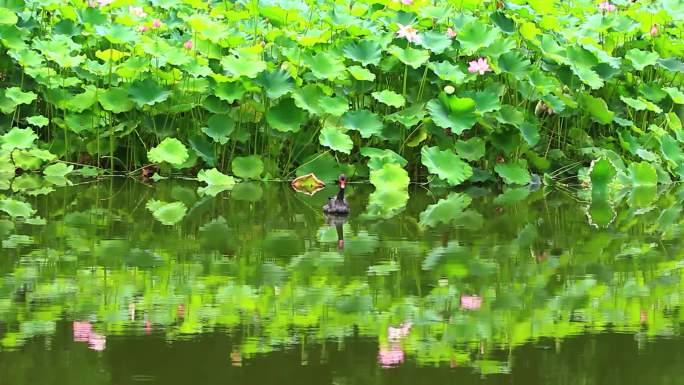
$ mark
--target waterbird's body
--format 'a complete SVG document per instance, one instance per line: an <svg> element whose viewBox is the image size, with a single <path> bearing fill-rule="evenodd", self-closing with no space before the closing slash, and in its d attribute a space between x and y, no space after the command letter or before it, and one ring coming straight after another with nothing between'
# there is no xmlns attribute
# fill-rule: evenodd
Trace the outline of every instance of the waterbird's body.
<svg viewBox="0 0 684 385"><path fill-rule="evenodd" d="M323 211L327 214L332 214L343 215L349 213L349 206L344 196L346 185L346 177L343 173L339 178L338 181L340 188L337 195L330 197L327 204L323 206Z"/></svg>

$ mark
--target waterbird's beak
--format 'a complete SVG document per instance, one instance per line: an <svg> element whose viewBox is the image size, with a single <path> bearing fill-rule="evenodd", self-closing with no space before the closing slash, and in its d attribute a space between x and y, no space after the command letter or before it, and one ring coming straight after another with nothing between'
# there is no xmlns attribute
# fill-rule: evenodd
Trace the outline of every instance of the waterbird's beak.
<svg viewBox="0 0 684 385"><path fill-rule="evenodd" d="M340 180L339 183L341 188L345 188L346 186L346 181L344 180Z"/></svg>

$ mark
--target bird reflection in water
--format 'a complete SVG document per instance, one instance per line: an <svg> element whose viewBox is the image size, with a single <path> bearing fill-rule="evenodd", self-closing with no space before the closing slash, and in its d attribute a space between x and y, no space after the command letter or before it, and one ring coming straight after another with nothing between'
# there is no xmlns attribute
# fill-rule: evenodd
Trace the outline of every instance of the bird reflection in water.
<svg viewBox="0 0 684 385"><path fill-rule="evenodd" d="M326 223L336 228L336 230L338 241L338 250L344 250L344 240L343 227L346 222L348 218L348 215L342 214L325 214Z"/></svg>

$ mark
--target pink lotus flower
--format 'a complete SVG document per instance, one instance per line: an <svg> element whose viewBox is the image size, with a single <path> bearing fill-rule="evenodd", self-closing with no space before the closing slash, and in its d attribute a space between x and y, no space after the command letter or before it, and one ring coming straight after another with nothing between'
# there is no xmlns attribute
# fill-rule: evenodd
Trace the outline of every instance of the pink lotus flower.
<svg viewBox="0 0 684 385"><path fill-rule="evenodd" d="M102 351L105 349L106 345L106 336L98 333L92 332L88 340L88 345L90 349L97 351Z"/></svg>
<svg viewBox="0 0 684 385"><path fill-rule="evenodd" d="M617 7L613 4L607 1L606 1L599 3L599 10L605 13L615 12L617 9Z"/></svg>
<svg viewBox="0 0 684 385"><path fill-rule="evenodd" d="M475 295L460 295L460 308L464 310L480 310L482 302L482 297Z"/></svg>
<svg viewBox="0 0 684 385"><path fill-rule="evenodd" d="M160 19L155 18L153 21L152 26L153 24L153 28L160 28L163 24Z"/></svg>
<svg viewBox="0 0 684 385"><path fill-rule="evenodd" d="M143 25L138 26L137 30L142 33L147 32L150 28L146 25L143 24Z"/></svg>
<svg viewBox="0 0 684 385"><path fill-rule="evenodd" d="M446 35L451 38L453 38L457 36L457 33L453 28L449 27L446 32Z"/></svg>
<svg viewBox="0 0 684 385"><path fill-rule="evenodd" d="M402 323L399 327L388 326L388 339L393 340L397 340L406 337L409 333L412 326L411 321L406 323Z"/></svg>
<svg viewBox="0 0 684 385"><path fill-rule="evenodd" d="M142 7L129 6L129 13L134 16L141 18L145 17L148 15L147 14Z"/></svg>
<svg viewBox="0 0 684 385"><path fill-rule="evenodd" d="M414 43L420 43L422 39L418 35L418 31L410 25L404 25L397 23L399 29L397 32L397 37L402 38L406 38L409 42Z"/></svg>
<svg viewBox="0 0 684 385"><path fill-rule="evenodd" d="M192 40L187 40L183 45L184 48L189 50L193 48L194 45L193 44Z"/></svg>
<svg viewBox="0 0 684 385"><path fill-rule="evenodd" d="M103 7L108 5L110 4L115 0L91 0L89 1L88 2L88 6L92 8L97 7Z"/></svg>
<svg viewBox="0 0 684 385"><path fill-rule="evenodd" d="M491 71L491 69L486 58L481 57L477 60L471 61L469 63L468 71L471 73L478 73L481 75L483 75L487 72Z"/></svg>
<svg viewBox="0 0 684 385"><path fill-rule="evenodd" d="M84 321L75 321L72 323L73 333L73 340L76 342L86 342L89 340L92 330L92 326L90 322Z"/></svg>
<svg viewBox="0 0 684 385"><path fill-rule="evenodd" d="M389 348L385 347L380 347L378 357L378 361L381 365L381 366L386 368L400 364L404 361L404 353L400 346L393 345Z"/></svg>
<svg viewBox="0 0 684 385"><path fill-rule="evenodd" d="M659 31L658 30L657 24L653 24L649 32L651 36L655 36L657 35Z"/></svg>
<svg viewBox="0 0 684 385"><path fill-rule="evenodd" d="M394 3L396 3L400 2L405 5L411 5L413 2L413 0L393 0Z"/></svg>

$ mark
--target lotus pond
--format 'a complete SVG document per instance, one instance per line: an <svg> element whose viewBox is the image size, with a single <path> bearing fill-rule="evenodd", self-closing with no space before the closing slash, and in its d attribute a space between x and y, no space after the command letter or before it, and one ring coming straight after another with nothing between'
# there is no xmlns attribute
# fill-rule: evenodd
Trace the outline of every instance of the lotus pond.
<svg viewBox="0 0 684 385"><path fill-rule="evenodd" d="M402 208L387 210L373 202L372 188L362 184L350 185L348 197L353 213L345 220L326 219L319 209L336 187L311 195L293 192L289 184L244 182L213 197L194 181L165 180L153 185L119 177L97 182L72 180L72 187L54 187L55 180L26 175L14 179L13 189L25 200L4 200L0 222L0 376L3 384L132 384L140 382L166 384L213 383L276 384L463 383L508 384L673 384L681 377L683 344L679 315L684 287L682 225L683 189L634 188L603 202L598 195L516 187L497 193L478 188L453 191L415 187Z"/></svg>

